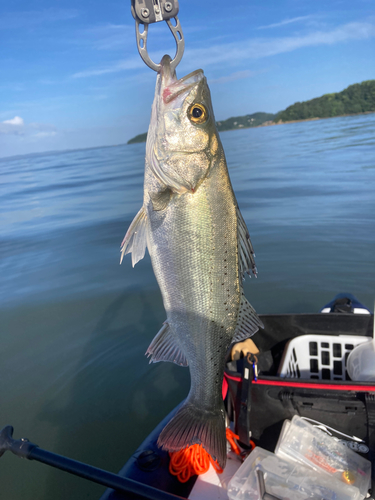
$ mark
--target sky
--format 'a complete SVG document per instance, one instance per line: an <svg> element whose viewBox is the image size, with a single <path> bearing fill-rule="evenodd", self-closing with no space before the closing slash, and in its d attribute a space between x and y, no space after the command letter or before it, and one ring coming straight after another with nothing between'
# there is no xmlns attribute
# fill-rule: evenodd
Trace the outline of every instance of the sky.
<svg viewBox="0 0 375 500"><path fill-rule="evenodd" d="M130 0L54 0L13 0L0 3L0 157L55 150L75 149L125 143L137 134L147 131L156 78L156 73L144 64L137 52L134 19L130 14ZM185 52L177 71L179 78L201 67L205 71L211 91L216 120L262 111L275 113L296 102L343 90L349 85L375 78L375 0L236 0L180 0L179 18L185 38ZM149 54L157 63L165 53L175 55L175 42L165 22L150 25L148 43Z"/></svg>

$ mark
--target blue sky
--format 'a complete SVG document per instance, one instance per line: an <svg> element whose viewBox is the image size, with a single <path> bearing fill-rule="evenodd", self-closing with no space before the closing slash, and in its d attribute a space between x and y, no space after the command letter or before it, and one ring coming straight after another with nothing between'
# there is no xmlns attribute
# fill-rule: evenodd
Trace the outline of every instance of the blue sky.
<svg viewBox="0 0 375 500"><path fill-rule="evenodd" d="M147 130L154 89L156 73L144 65L136 50L134 20L130 14L130 0L78 0L72 1L15 0L0 3L0 157L41 151L81 148L124 143L133 136ZM183 59L177 70L179 77L201 67L204 71L210 86L217 120L259 111L276 112L298 101L307 100L327 93L340 91L351 84L375 78L375 9L373 0L245 0L229 1L181 0L179 17L185 37L186 47ZM149 32L149 50L155 61L159 61L164 53L174 54L174 41L165 23L151 25Z"/></svg>

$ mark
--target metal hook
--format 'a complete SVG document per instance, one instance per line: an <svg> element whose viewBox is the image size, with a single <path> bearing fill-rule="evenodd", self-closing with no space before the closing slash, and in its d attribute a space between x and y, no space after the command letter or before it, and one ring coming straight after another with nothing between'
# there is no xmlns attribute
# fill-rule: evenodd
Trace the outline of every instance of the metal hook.
<svg viewBox="0 0 375 500"><path fill-rule="evenodd" d="M156 64L150 57L147 51L148 24L143 24L136 18L136 38L138 51L145 64L158 73L161 68L161 64ZM177 16L174 18L177 26L173 26L170 19L166 20L168 26L174 37L176 44L176 53L170 64L171 70L173 74L177 66L181 60L184 52L184 47L185 45L182 31L180 23ZM141 33L139 29L141 23L144 27L144 31Z"/></svg>

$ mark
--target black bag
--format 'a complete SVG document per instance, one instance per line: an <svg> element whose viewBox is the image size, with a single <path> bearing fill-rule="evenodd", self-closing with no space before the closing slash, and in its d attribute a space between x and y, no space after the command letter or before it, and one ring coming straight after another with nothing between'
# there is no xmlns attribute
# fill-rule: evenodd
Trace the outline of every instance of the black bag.
<svg viewBox="0 0 375 500"><path fill-rule="evenodd" d="M328 426L346 435L334 434L348 446L372 462L372 488L375 492L375 383L360 383L347 380L332 380L292 378L280 378L277 373L287 341L295 337L308 334L321 335L351 335L372 336L372 316L348 314L318 314L306 315L262 316L265 329L253 338L261 352L256 357L248 356L236 362L228 362L225 372L225 379L228 385L226 404L229 417L234 423L235 433L239 435L243 448L250 446L250 437L256 445L273 452L284 421L298 415ZM351 439L351 435L360 438L363 442Z"/></svg>

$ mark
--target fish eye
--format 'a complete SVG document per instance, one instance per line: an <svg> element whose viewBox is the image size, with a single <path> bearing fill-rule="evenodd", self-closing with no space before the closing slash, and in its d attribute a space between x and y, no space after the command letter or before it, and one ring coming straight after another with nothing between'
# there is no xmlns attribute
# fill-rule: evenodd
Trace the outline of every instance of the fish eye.
<svg viewBox="0 0 375 500"><path fill-rule="evenodd" d="M208 112L205 106L201 104L196 103L191 106L190 107L188 111L188 116L190 120L194 123L199 124L201 124L207 121L208 117Z"/></svg>

